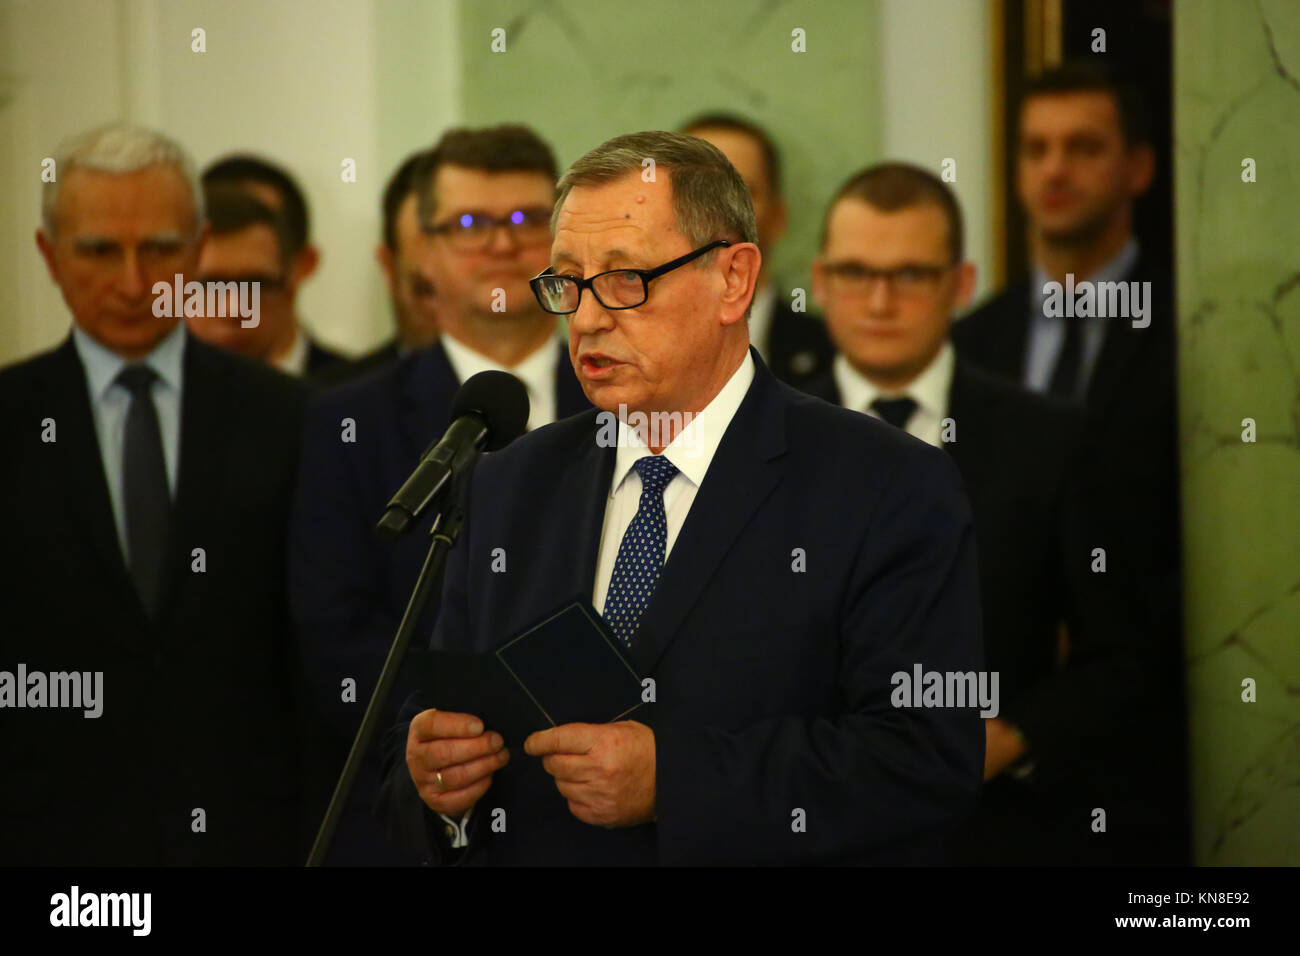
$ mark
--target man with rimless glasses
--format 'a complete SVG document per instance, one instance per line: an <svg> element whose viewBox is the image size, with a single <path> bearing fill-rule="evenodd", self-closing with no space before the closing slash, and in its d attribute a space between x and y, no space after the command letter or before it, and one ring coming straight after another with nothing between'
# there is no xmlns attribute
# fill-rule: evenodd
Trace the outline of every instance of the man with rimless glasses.
<svg viewBox="0 0 1300 956"><path fill-rule="evenodd" d="M983 764L983 731L976 709L894 707L892 675L910 669L977 671L982 667L976 570L968 504L946 455L876 421L801 394L777 380L748 342L747 317L761 263L749 191L722 153L704 140L675 133L645 132L613 138L579 159L560 181L549 264L531 283L543 309L567 317L570 362L595 409L524 436L480 461L470 483L465 529L449 560L432 650L489 653L571 597L590 600L636 673L655 688L631 719L604 724L568 723L506 743L478 714L442 710L426 693L411 699L386 742L385 818L431 864L758 864L920 862L976 802ZM683 426L646 443L624 420L616 444L599 441L600 420L609 414L663 414ZM490 572L494 548L508 554L508 573ZM453 837L441 824L448 817L460 821Z"/></svg>

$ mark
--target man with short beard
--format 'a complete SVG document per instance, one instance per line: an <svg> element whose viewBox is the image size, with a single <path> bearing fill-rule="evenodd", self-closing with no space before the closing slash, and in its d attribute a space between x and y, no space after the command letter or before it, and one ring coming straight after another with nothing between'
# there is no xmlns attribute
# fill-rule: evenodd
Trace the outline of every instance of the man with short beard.
<svg viewBox="0 0 1300 956"><path fill-rule="evenodd" d="M1033 271L1030 279L1013 285L952 327L957 354L1030 389L1075 400L1084 406L1081 488L1096 515L1095 546L1105 550L1108 572L1130 585L1139 623L1150 640L1151 725L1131 736L1133 771L1124 778L1143 814L1143 833L1165 828L1167 839L1132 845L1136 861L1178 863L1188 855L1181 648L1180 534L1176 400L1174 288L1169 265L1154 258L1132 234L1133 202L1151 186L1155 157L1137 92L1095 64L1071 64L1032 80L1019 110L1016 190L1028 218ZM1132 317L1077 317L1046 308L1050 282L1065 284L1072 282L1150 282L1146 318L1135 328ZM1145 785L1131 785L1143 775L1151 778Z"/></svg>

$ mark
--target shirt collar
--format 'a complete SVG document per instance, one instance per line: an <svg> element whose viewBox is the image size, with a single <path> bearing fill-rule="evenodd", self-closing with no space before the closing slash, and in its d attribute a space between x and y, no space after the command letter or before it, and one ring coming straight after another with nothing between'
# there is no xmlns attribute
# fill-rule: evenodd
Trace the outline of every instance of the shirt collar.
<svg viewBox="0 0 1300 956"><path fill-rule="evenodd" d="M91 394L96 400L104 398L120 372L129 361L107 348L75 324L72 331L74 345L84 369ZM166 386L179 391L181 381L182 359L185 340L185 323L181 320L142 361L152 369Z"/></svg>
<svg viewBox="0 0 1300 956"><path fill-rule="evenodd" d="M1137 261L1140 250L1135 237L1130 237L1120 251L1092 274L1085 277L1075 277L1076 284L1084 279L1091 282L1118 282L1131 272ZM1043 302L1047 294L1044 287L1051 281L1042 266L1036 263L1033 270L1032 283L1036 307L1034 315L1044 316Z"/></svg>
<svg viewBox="0 0 1300 956"><path fill-rule="evenodd" d="M548 339L547 346L537 350L513 368L504 367L444 332L440 339L446 355L454 373L461 384L482 371L504 371L518 378L524 385L534 405L537 397L551 393L554 388L554 376L557 360L554 349L550 347L553 340Z"/></svg>
<svg viewBox="0 0 1300 956"><path fill-rule="evenodd" d="M833 364L833 373L843 406L858 411L867 411L878 397L892 398L907 396L916 401L919 409L929 412L939 419L946 417L955 361L954 351L950 341L946 341L925 369L901 391L885 393L849 363L843 353L836 354Z"/></svg>
<svg viewBox="0 0 1300 956"><path fill-rule="evenodd" d="M309 355L309 341L306 335L295 325L294 334L294 339L289 349L273 362L274 367L285 373L295 376L300 377L306 373Z"/></svg>
<svg viewBox="0 0 1300 956"><path fill-rule="evenodd" d="M744 359L723 387L704 409L694 415L662 453L698 488L701 484L725 433L750 387L755 375L755 365L751 353L747 350ZM611 494L619 488L638 459L652 453L636 430L620 419L618 426L618 443Z"/></svg>

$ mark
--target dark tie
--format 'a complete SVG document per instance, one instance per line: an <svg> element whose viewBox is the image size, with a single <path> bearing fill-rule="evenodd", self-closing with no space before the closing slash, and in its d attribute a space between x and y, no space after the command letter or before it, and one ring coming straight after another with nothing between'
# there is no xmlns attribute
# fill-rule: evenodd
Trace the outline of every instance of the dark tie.
<svg viewBox="0 0 1300 956"><path fill-rule="evenodd" d="M123 463L123 487L128 563L142 603L151 617L156 616L161 588L161 576L169 529L171 505L160 427L150 388L157 375L146 365L129 365L120 372L116 380L132 394L126 418Z"/></svg>
<svg viewBox="0 0 1300 956"><path fill-rule="evenodd" d="M883 420L900 429L904 429L907 422L918 407L918 403L910 397L891 398L878 398L871 402L871 407Z"/></svg>
<svg viewBox="0 0 1300 956"><path fill-rule="evenodd" d="M1048 393L1073 401L1078 396L1080 371L1082 362L1083 319L1077 316L1063 318L1065 325L1065 337L1053 372L1048 387Z"/></svg>
<svg viewBox="0 0 1300 956"><path fill-rule="evenodd" d="M665 558L667 530L662 491L679 471L664 455L648 455L637 460L633 466L642 481L642 487L638 510L623 536L616 559L604 607L604 618L618 640L629 647L659 578Z"/></svg>

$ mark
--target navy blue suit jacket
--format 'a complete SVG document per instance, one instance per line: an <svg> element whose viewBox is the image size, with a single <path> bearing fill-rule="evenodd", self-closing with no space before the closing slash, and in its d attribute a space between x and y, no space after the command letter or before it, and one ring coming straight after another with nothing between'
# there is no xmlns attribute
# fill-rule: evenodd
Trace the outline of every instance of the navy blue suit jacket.
<svg viewBox="0 0 1300 956"><path fill-rule="evenodd" d="M756 376L723 439L666 563L629 655L638 674L656 681L656 700L635 712L656 736L656 823L609 830L577 821L537 759L516 749L471 817L467 864L705 864L901 862L922 859L933 837L961 820L975 804L982 779L984 733L977 709L894 708L891 675L920 663L925 670L970 671L982 668L979 589L970 511L956 470L946 455L878 421L804 395L779 383L754 352ZM568 597L590 598L616 449L597 446L598 414L592 410L525 436L479 463L467 497L465 530L450 557L433 649L485 652L495 649ZM427 862L449 862L438 819L420 801L403 760L410 716L436 703L417 693L386 740L383 811L393 832L420 846ZM491 571L494 548L506 548L507 573ZM505 809L505 833L492 828L496 807Z"/></svg>
<svg viewBox="0 0 1300 956"><path fill-rule="evenodd" d="M355 735L429 547L430 516L396 542L378 540L373 529L388 502L417 465L425 448L445 432L451 403L460 385L441 345L435 343L374 374L316 394L306 416L290 538L289 580L292 615L299 637L304 673L330 740L322 742L317 797L321 812ZM589 407L564 349L557 346L556 408L561 417ZM436 592L422 614L416 634L421 642L431 633L439 605ZM382 854L369 858L362 847L347 862L397 862ZM341 684L347 677L356 681L355 702L344 701ZM408 682L405 693L394 693L391 718L411 688ZM343 441L347 420L352 421L354 441Z"/></svg>

